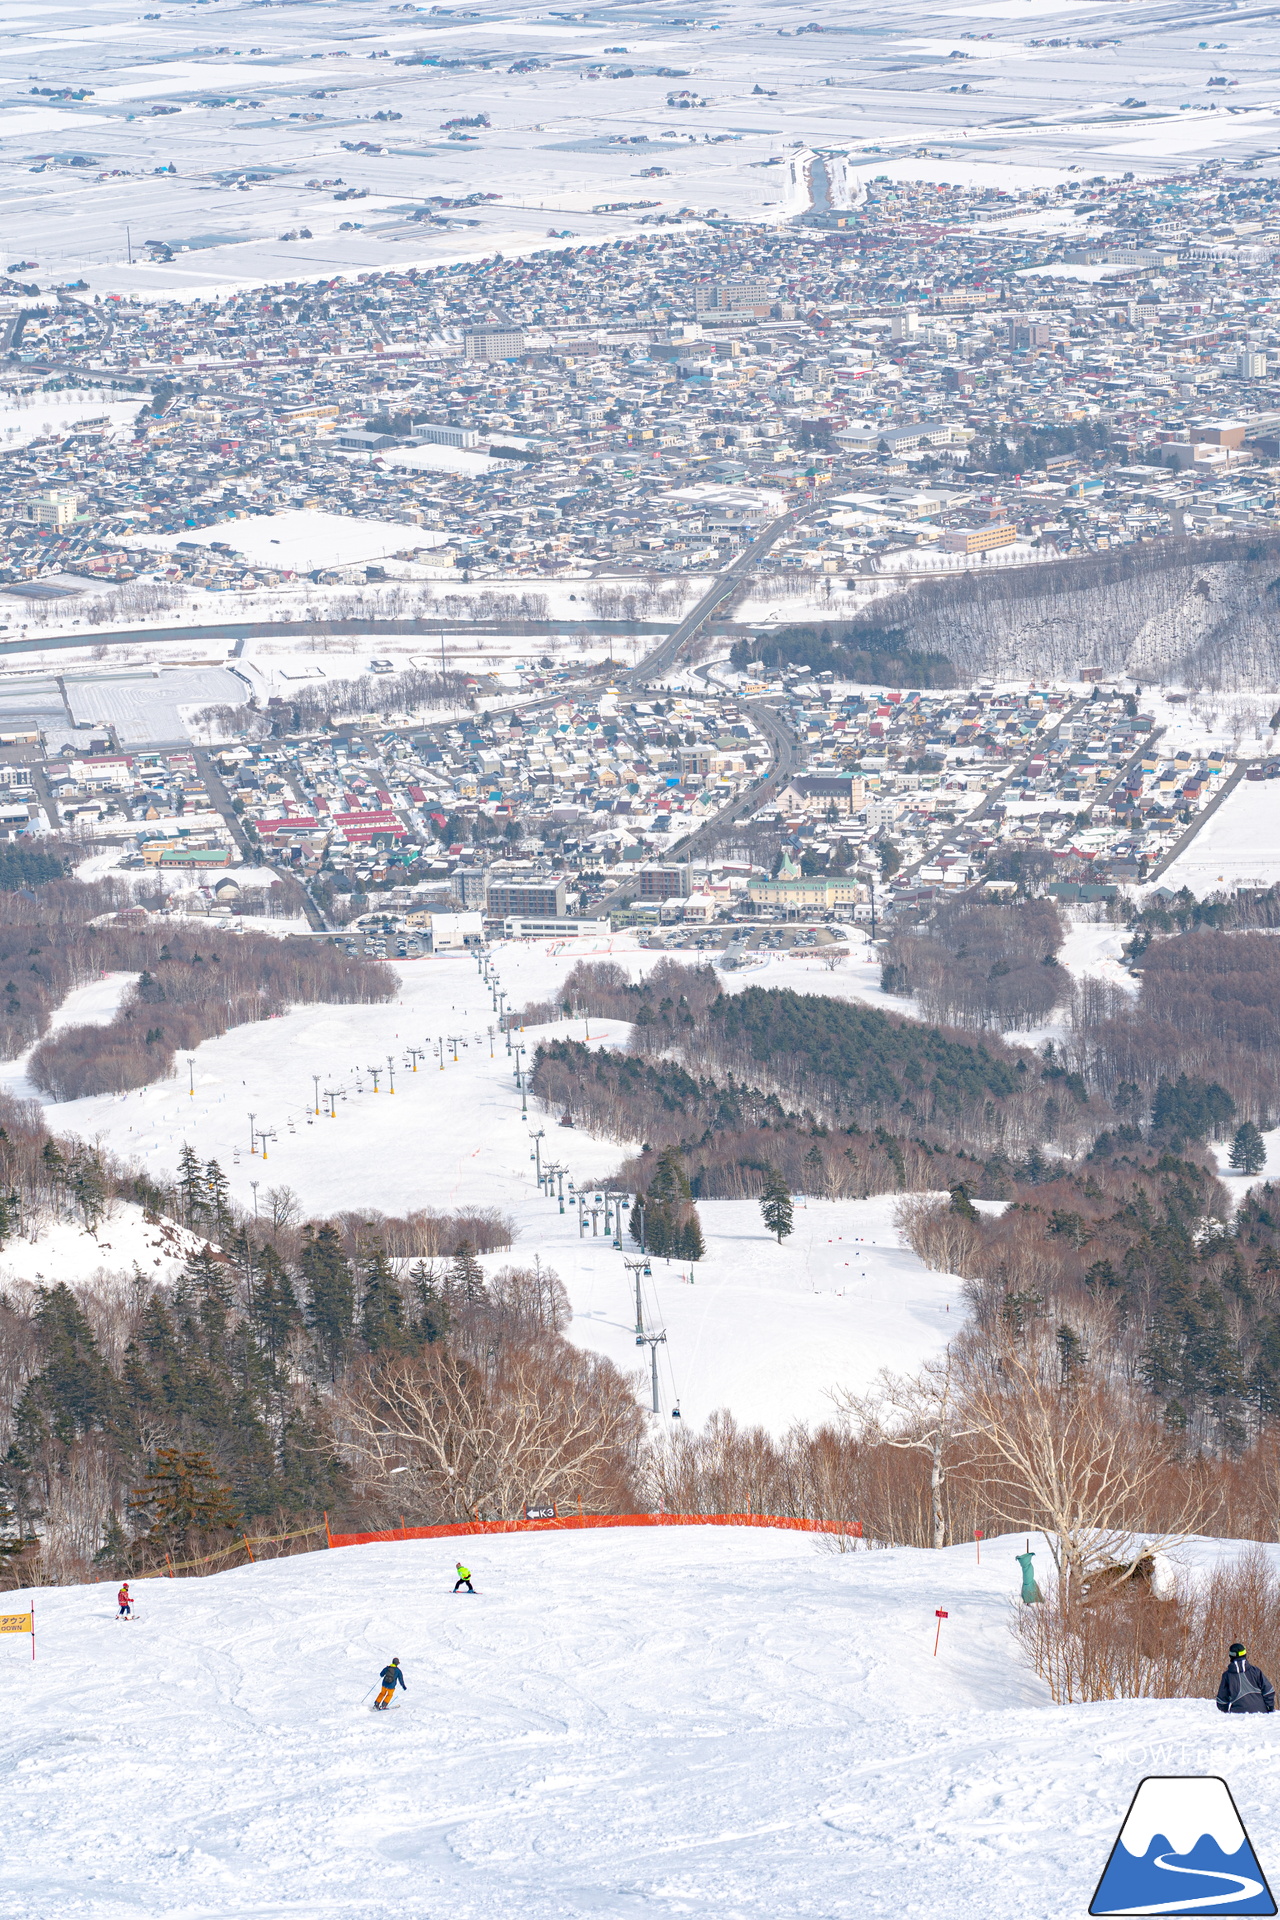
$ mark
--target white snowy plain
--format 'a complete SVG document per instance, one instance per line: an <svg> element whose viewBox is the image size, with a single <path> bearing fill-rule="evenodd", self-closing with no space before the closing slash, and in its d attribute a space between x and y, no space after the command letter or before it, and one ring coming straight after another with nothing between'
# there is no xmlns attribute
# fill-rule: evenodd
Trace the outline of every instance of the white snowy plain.
<svg viewBox="0 0 1280 1920"><path fill-rule="evenodd" d="M677 234L706 216L778 226L809 206L815 150L844 162L827 176L834 204L849 205L875 175L1014 188L1051 185L1070 169L1116 177L1268 155L1274 136L1273 36L1265 9L1192 20L1177 10L1095 8L1072 0L987 0L983 7L816 5L800 16L725 3L709 17L661 17L651 9L540 13L503 4L465 14L408 5L374 9L345 0L305 10L226 1L215 12L225 44L194 46L191 8L173 5L142 15L119 0L50 0L6 13L6 111L0 139L0 176L11 189L5 231L6 258L47 289L82 276L90 293L157 301L242 287L599 243L637 233L656 205ZM431 196L467 203L466 225L426 226L416 216ZM475 142L448 138L450 118L486 114ZM358 221L333 197L340 180L362 192ZM699 105L685 112L669 83L687 77ZM162 238L172 258L141 257L140 235ZM37 76L49 88L92 92L56 101L29 84ZM1204 90L1212 79L1231 84L1231 109ZM1140 111L1120 104L1133 84L1144 90ZM1056 227L1050 211L1033 222L1050 239ZM965 60L967 93L956 88L956 58ZM1196 45L1202 28L1228 37Z"/></svg>
<svg viewBox="0 0 1280 1920"><path fill-rule="evenodd" d="M194 1580L136 1582L137 1621L116 1624L113 1582L6 1596L7 1607L36 1603L37 1661L18 1635L0 1640L0 1766L8 1785L0 1912L26 1920L317 1920L529 1920L893 1916L895 1920L1074 1920L1083 1915L1135 1788L1145 1774L1224 1775L1265 1869L1280 1864L1280 1718L1220 1718L1211 1699L1056 1707L1016 1657L1008 1626L1022 1536L950 1548L826 1554L814 1535L700 1527L446 1539L337 1549ZM408 1680L391 1713L370 1710L379 1670L396 1655ZM451 1595L456 1559L473 1569L478 1595Z"/></svg>

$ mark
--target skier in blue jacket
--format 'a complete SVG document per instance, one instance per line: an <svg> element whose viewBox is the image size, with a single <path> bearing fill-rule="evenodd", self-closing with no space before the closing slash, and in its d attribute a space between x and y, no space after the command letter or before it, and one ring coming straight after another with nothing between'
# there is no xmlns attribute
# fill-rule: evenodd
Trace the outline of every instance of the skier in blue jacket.
<svg viewBox="0 0 1280 1920"><path fill-rule="evenodd" d="M397 1656L382 1671L380 1676L381 1686L374 1704L376 1710L385 1710L389 1707L397 1684L407 1692L407 1686Z"/></svg>

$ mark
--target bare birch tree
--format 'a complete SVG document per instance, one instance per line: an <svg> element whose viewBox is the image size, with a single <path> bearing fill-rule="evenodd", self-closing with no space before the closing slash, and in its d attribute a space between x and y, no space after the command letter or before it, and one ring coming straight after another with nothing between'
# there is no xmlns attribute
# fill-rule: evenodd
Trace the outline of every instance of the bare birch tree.
<svg viewBox="0 0 1280 1920"><path fill-rule="evenodd" d="M379 1366L367 1364L338 1401L335 1411L339 1446L353 1468L357 1484L371 1499L387 1499L442 1518L518 1519L526 1504L581 1504L586 1511L617 1510L618 1501L631 1498L645 1421L623 1377L608 1361L558 1342L506 1349L492 1371L443 1345Z"/></svg>
<svg viewBox="0 0 1280 1920"><path fill-rule="evenodd" d="M977 1429L958 1391L949 1347L943 1357L926 1363L915 1376L897 1376L883 1369L876 1390L862 1397L839 1389L832 1396L840 1415L854 1425L861 1441L927 1454L930 1464L930 1505L932 1546L939 1550L947 1544L946 1483L948 1471L958 1463L953 1454L958 1443L971 1437Z"/></svg>
<svg viewBox="0 0 1280 1920"><path fill-rule="evenodd" d="M1060 1355L1051 1340L1041 1337L1024 1346L1005 1345L970 1368L961 1383L965 1420L980 1439L985 1493L993 1515L1013 1527L1029 1526L1043 1533L1070 1600L1082 1596L1091 1577L1105 1567L1131 1568L1144 1554L1171 1547L1197 1527L1201 1497L1194 1479L1182 1470L1167 1435L1124 1387L1085 1375L1064 1380Z"/></svg>

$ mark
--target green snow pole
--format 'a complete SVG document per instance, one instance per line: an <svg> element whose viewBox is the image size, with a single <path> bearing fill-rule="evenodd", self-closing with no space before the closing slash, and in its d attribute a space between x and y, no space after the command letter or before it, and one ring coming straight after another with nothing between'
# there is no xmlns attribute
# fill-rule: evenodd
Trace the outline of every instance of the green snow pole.
<svg viewBox="0 0 1280 1920"><path fill-rule="evenodd" d="M1021 1601L1025 1604L1035 1604L1044 1602L1036 1581L1033 1568L1034 1554L1030 1549L1028 1542L1026 1551L1021 1555L1015 1557L1022 1570L1022 1580Z"/></svg>

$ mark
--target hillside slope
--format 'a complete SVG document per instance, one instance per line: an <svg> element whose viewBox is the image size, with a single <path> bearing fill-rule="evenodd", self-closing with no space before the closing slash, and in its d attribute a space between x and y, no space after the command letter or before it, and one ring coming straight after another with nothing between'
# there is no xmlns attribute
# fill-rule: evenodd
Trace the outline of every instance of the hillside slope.
<svg viewBox="0 0 1280 1920"><path fill-rule="evenodd" d="M979 569L877 600L866 620L843 629L853 647L870 628L897 631L900 645L916 652L943 654L954 663L962 682L977 677L1071 676L1087 665L1101 668L1105 674L1224 689L1273 685L1280 676L1280 541L1241 537L1156 542L1032 567Z"/></svg>
<svg viewBox="0 0 1280 1920"><path fill-rule="evenodd" d="M161 1181L172 1178L183 1143L222 1165L235 1198L250 1209L276 1185L289 1188L304 1213L322 1216L337 1210L496 1207L512 1216L518 1232L512 1252L486 1257L488 1270L541 1257L562 1275L575 1311L569 1337L631 1369L649 1357L635 1348L634 1282L612 1242L538 1191L531 1131L544 1130L540 1150L583 1184L607 1176L639 1142L603 1140L559 1125L532 1100L526 1118L502 1041L488 1034L495 1015L471 957L444 955L401 965L395 1003L301 1008L206 1041L196 1050L193 1094L186 1072L126 1094L105 1094L48 1108L49 1123L100 1143ZM662 1401L695 1423L727 1403L741 1420L783 1431L793 1421L830 1417L829 1387L863 1388L885 1364L907 1372L941 1348L961 1322L964 1293L955 1277L927 1271L893 1228L891 1195L870 1201L819 1201L797 1207L796 1231L783 1248L774 1245L753 1202L709 1201L701 1211L709 1252L690 1287L681 1268L657 1261L645 1294L646 1326L669 1326L671 1339L658 1351ZM575 959L503 949L499 962L514 995L563 977ZM99 1268L129 1270L134 1255L58 1240L59 1276L74 1284L91 1281ZM49 1277L42 1247L13 1240L0 1258L0 1274ZM591 1021L592 1044L621 1045L630 1030L622 1021ZM375 1093L367 1063L382 1064L390 1054L396 1062L395 1094ZM540 1038L586 1031L578 1021L520 1033L528 1061ZM313 1116L317 1087L343 1089L335 1120ZM246 1150L251 1111L256 1127L273 1133L266 1162ZM459 1037L457 1062L447 1047L443 1072L431 1050L442 1029ZM30 1094L17 1061L9 1084L20 1097ZM404 1070L405 1048L420 1049L417 1072Z"/></svg>
<svg viewBox="0 0 1280 1920"><path fill-rule="evenodd" d="M322 1553L194 1581L142 1583L138 1621L116 1624L112 1584L38 1591L39 1660L18 1637L0 1641L6 1711L0 1756L10 1793L0 1912L74 1920L333 1916L340 1920L566 1920L566 1916L905 1916L907 1920L982 1920L1021 1913L1054 1920L1082 1915L1138 1779L1144 1772L1226 1773L1264 1865L1280 1860L1280 1792L1274 1719L1221 1721L1210 1700L1055 1709L1014 1660L1006 1623L1021 1537L950 1550L824 1555L814 1537L773 1531L694 1528L411 1542ZM394 1653L409 1679L393 1713L375 1716L365 1694ZM463 1554L480 1594L451 1596L452 1565ZM936 1607L947 1609L940 1658L933 1658Z"/></svg>

